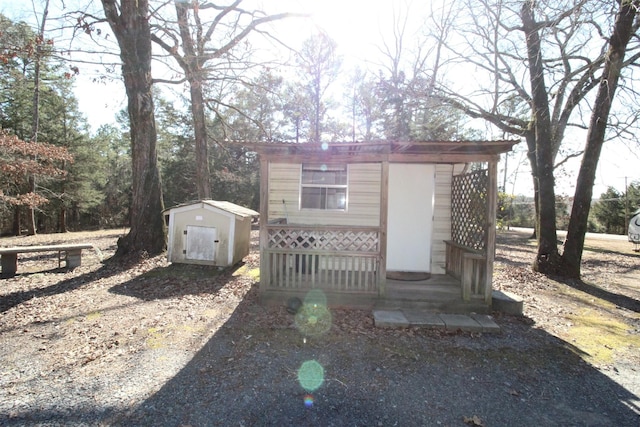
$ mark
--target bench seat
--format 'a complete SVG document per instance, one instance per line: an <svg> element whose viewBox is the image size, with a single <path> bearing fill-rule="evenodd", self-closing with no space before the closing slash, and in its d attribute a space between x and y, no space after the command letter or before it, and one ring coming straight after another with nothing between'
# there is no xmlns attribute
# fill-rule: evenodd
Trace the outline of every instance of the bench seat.
<svg viewBox="0 0 640 427"><path fill-rule="evenodd" d="M487 284L485 283L486 255L483 251L477 250L457 243L449 240L445 240L446 250L446 273L460 280L462 291L462 297L464 301L470 301L473 294L483 296L486 301L490 303L490 294L487 295Z"/></svg>
<svg viewBox="0 0 640 427"><path fill-rule="evenodd" d="M81 265L81 253L83 249L91 249L94 245L87 243L79 243L77 244L43 245L39 246L23 246L0 248L1 264L1 273L2 277L10 277L15 276L17 269L17 262L18 254L25 253L52 252L58 252L59 267L62 260L65 261L67 269L72 269ZM61 256L64 252L64 257Z"/></svg>

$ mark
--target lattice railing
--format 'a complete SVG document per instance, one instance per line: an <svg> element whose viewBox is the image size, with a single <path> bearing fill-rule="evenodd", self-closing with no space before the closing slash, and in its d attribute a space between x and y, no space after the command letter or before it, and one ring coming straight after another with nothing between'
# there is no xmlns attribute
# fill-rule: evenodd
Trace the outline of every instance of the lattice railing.
<svg viewBox="0 0 640 427"><path fill-rule="evenodd" d="M377 229L331 229L305 228L293 226L270 226L268 229L268 248L277 249L290 249L328 251L338 251L361 252L373 253L378 252L379 244L379 233Z"/></svg>
<svg viewBox="0 0 640 427"><path fill-rule="evenodd" d="M271 290L296 290L315 288L331 291L343 291L357 293L377 294L379 286L381 258L379 251L379 229L368 227L332 227L289 225L267 225L267 246L261 253L265 270L261 276L261 286Z"/></svg>
<svg viewBox="0 0 640 427"><path fill-rule="evenodd" d="M477 250L484 251L486 242L487 216L488 184L488 170L479 170L467 174L454 176L452 185L451 200L451 240L456 243Z"/></svg>
<svg viewBox="0 0 640 427"><path fill-rule="evenodd" d="M261 277L261 284L265 289L276 290L297 290L309 288L315 288L327 291L341 291L367 293L377 293L380 267L380 259L377 254L355 253L329 253L302 251L293 251L278 249L268 249L263 252L268 273Z"/></svg>

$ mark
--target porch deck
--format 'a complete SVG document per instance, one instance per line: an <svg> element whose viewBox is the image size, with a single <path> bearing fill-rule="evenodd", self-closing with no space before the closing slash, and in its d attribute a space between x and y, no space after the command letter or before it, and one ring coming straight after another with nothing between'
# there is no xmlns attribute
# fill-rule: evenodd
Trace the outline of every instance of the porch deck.
<svg viewBox="0 0 640 427"><path fill-rule="evenodd" d="M475 313L490 313L491 307L486 304L482 295L471 295L470 301L464 301L462 297L462 291L460 280L448 275L442 274L433 276L426 280L410 281L387 279L386 284L386 296L379 299L375 305L376 310L391 310L418 309L436 313L458 313L462 314Z"/></svg>
<svg viewBox="0 0 640 427"><path fill-rule="evenodd" d="M486 304L482 294L472 294L468 301L463 300L460 280L445 274L433 275L429 279L416 281L387 279L385 296L379 296L370 290L358 290L353 289L349 292L342 288L337 288L322 280L312 280L313 273L307 272L298 272L295 276L298 284L295 288L289 287L273 287L261 293L262 302L270 304L281 304L291 297L297 297L301 299L312 289L320 289L326 294L328 305L339 306L351 306L365 309L386 310L415 310L431 313L466 314L486 314L491 312L491 306ZM334 277L343 277L338 283L349 283L347 272L342 271Z"/></svg>

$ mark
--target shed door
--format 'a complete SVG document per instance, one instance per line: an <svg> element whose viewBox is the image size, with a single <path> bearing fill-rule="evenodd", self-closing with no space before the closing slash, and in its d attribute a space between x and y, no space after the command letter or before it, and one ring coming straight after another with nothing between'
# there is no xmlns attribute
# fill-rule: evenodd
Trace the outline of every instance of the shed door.
<svg viewBox="0 0 640 427"><path fill-rule="evenodd" d="M187 226L186 241L186 259L208 261L215 261L215 251L217 236L217 231L215 227Z"/></svg>
<svg viewBox="0 0 640 427"><path fill-rule="evenodd" d="M387 235L387 271L402 272L431 272L431 256L435 170L434 165L420 164L406 164L390 163L389 168L388 220Z"/></svg>

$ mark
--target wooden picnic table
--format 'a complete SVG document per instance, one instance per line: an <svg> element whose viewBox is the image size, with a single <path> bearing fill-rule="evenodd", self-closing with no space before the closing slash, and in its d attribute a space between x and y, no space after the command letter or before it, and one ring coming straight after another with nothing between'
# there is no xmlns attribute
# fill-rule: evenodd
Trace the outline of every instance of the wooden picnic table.
<svg viewBox="0 0 640 427"><path fill-rule="evenodd" d="M88 249L93 248L93 245L88 243L79 243L77 244L43 245L39 246L23 246L0 248L1 264L1 273L2 277L10 277L15 276L17 269L18 254L23 253L50 252L58 252L58 266L60 267L63 260L67 269L72 269L81 265L81 253L83 249Z"/></svg>

